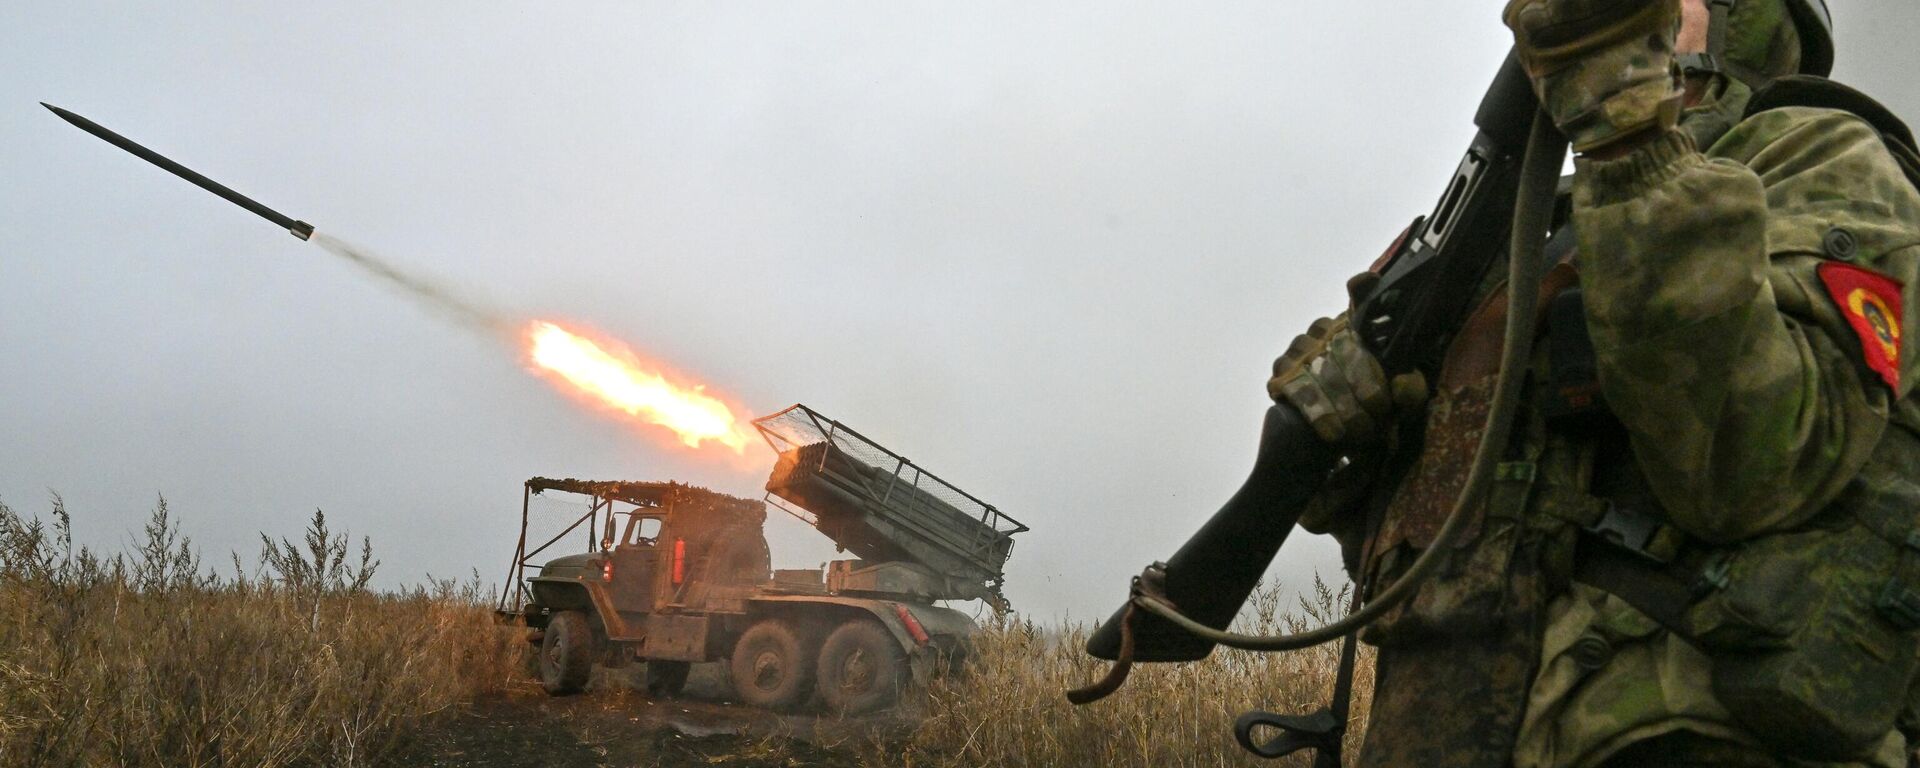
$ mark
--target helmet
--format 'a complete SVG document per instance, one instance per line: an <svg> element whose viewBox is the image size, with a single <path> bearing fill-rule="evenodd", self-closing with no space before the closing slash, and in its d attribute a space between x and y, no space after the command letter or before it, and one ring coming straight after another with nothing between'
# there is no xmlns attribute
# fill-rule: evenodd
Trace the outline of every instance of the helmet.
<svg viewBox="0 0 1920 768"><path fill-rule="evenodd" d="M1831 72L1834 59L1834 48L1831 16L1825 0L1787 0L1786 5L1793 18L1801 43L1800 73L1827 77Z"/></svg>
<svg viewBox="0 0 1920 768"><path fill-rule="evenodd" d="M1794 74L1826 76L1831 72L1834 54L1830 13L1824 0L1707 0L1711 14L1706 55L1692 54L1682 57L1681 67L1688 72L1724 72L1756 87L1773 78Z"/></svg>

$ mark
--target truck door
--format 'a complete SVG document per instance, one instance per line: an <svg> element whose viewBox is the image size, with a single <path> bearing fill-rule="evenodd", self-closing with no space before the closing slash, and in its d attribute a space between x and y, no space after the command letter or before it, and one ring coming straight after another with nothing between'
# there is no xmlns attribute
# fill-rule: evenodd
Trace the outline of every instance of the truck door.
<svg viewBox="0 0 1920 768"><path fill-rule="evenodd" d="M621 539L610 554L613 565L613 575L608 591L616 609L624 614L650 612L655 604L654 589L657 569L662 561L657 539L662 527L661 518L633 514Z"/></svg>

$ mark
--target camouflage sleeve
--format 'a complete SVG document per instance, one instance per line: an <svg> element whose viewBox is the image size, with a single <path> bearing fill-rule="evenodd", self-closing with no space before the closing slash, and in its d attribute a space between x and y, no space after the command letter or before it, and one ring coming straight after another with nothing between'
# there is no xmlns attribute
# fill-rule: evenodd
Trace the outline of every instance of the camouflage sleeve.
<svg viewBox="0 0 1920 768"><path fill-rule="evenodd" d="M1889 403L1897 394L1863 368L1860 342L1813 275L1837 229L1849 233L1857 246L1847 257L1913 286L1920 200L1871 126L1844 112L1792 107L1761 113L1742 122L1703 155L1686 135L1675 131L1619 160L1577 160L1574 217L1579 236L1581 279L1604 392L1631 435L1635 458L1677 526L1709 541L1730 541L1802 522L1829 502L1862 465L1887 424Z"/></svg>

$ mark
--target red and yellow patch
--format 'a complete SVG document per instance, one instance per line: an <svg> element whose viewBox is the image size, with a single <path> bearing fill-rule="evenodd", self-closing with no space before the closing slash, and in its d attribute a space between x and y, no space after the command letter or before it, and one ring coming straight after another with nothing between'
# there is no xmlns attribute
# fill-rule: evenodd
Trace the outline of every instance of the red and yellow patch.
<svg viewBox="0 0 1920 768"><path fill-rule="evenodd" d="M1902 284L1898 281L1868 269L1840 262L1824 262L1817 269L1820 279L1860 339L1866 364L1894 390L1899 390L1902 304Z"/></svg>

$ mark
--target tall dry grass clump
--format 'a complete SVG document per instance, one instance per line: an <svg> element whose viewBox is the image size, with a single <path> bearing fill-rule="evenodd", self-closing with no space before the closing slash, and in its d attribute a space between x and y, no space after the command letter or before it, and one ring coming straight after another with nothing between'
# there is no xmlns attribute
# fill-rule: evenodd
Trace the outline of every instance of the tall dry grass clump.
<svg viewBox="0 0 1920 768"><path fill-rule="evenodd" d="M373 593L366 587L377 566L364 539L356 558L345 535L331 532L317 511L302 542L264 538L260 567L248 573L235 555L231 574L216 575L203 566L161 499L133 553L108 557L74 546L69 513L56 495L49 524L0 504L0 766L356 766L377 764L401 745L412 728L478 693L502 686L521 662L521 644L491 621L479 583L440 582L398 593Z"/></svg>
<svg viewBox="0 0 1920 768"><path fill-rule="evenodd" d="M1030 621L1006 620L983 629L968 674L934 681L927 698L927 715L898 759L903 764L969 766L1135 766L1308 765L1302 754L1280 761L1259 761L1235 744L1230 729L1236 717L1253 708L1302 715L1327 705L1339 660L1339 644L1286 653L1260 654L1221 648L1205 661L1173 665L1136 665L1127 684L1110 698L1078 708L1065 701L1064 691L1090 683L1105 673L1107 666L1088 657L1083 650L1090 629L1081 624L1045 629ZM1290 610L1295 599L1276 585L1262 585L1238 629L1262 634L1297 630L1330 622L1347 600L1346 589L1334 590L1316 579L1313 591ZM1346 744L1349 754L1357 750L1372 690L1373 654L1361 646Z"/></svg>

